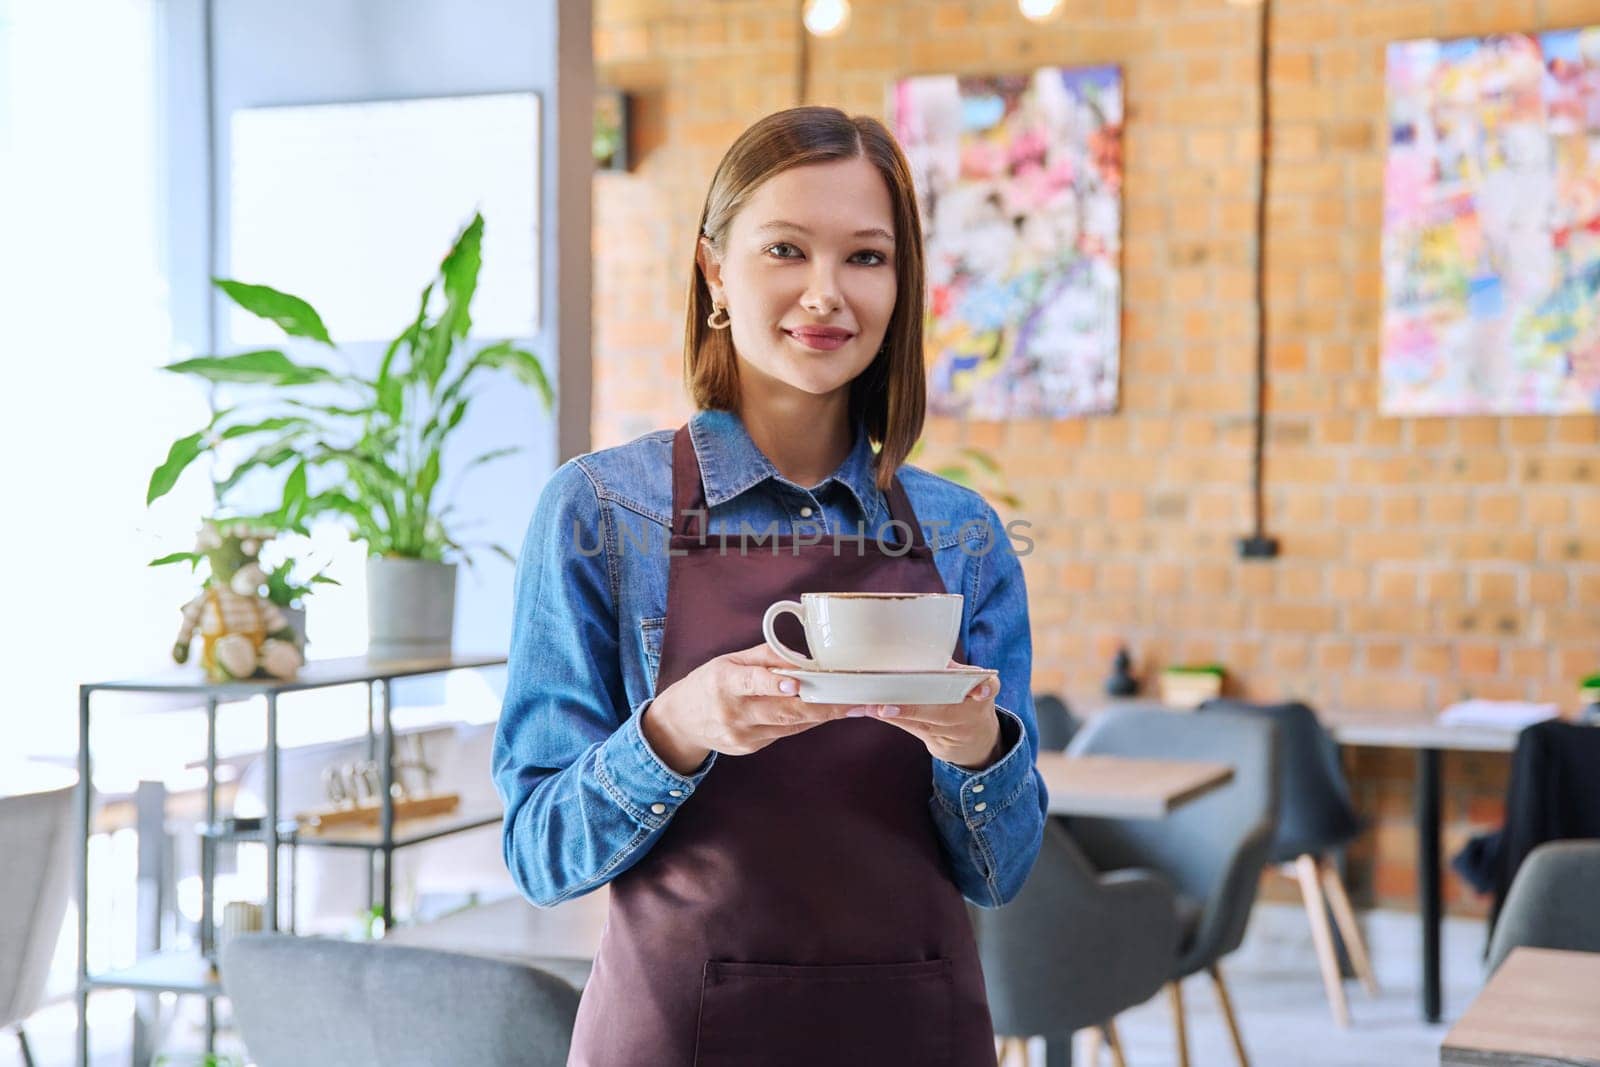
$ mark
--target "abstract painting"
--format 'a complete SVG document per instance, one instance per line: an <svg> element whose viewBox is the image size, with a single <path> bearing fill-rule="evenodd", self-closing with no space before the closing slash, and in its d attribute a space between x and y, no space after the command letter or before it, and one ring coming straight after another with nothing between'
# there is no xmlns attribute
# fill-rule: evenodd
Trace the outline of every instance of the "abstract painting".
<svg viewBox="0 0 1600 1067"><path fill-rule="evenodd" d="M1387 56L1388 132L1382 253L1384 286L1380 404L1384 413L1400 415L1593 413L1600 410L1600 27L1444 41L1422 40L1391 44Z"/></svg>
<svg viewBox="0 0 1600 1067"><path fill-rule="evenodd" d="M1020 75L912 77L894 85L890 106L893 128L910 162L918 193L927 256L928 298L925 333L930 413L986 419L1055 418L1116 410L1120 346L1123 87L1118 67L1046 68Z"/></svg>

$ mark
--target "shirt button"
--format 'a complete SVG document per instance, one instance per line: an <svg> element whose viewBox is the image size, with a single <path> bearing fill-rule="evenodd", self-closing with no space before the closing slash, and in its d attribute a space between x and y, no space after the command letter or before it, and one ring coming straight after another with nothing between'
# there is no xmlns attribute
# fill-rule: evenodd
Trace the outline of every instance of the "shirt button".
<svg viewBox="0 0 1600 1067"><path fill-rule="evenodd" d="M977 793L983 792L985 788L983 783L973 784L972 792Z"/></svg>
<svg viewBox="0 0 1600 1067"><path fill-rule="evenodd" d="M661 803L656 803L651 805L651 811L655 814L663 814L666 810L666 806Z"/></svg>
<svg viewBox="0 0 1600 1067"><path fill-rule="evenodd" d="M683 795L681 790L674 789L669 791L669 795L673 797L680 797Z"/></svg>
<svg viewBox="0 0 1600 1067"><path fill-rule="evenodd" d="M799 513L802 518L810 518L814 513L812 508L808 506L804 506L800 508Z"/></svg>
<svg viewBox="0 0 1600 1067"><path fill-rule="evenodd" d="M981 812L985 810L987 806L986 802L980 802L974 806L974 811Z"/></svg>

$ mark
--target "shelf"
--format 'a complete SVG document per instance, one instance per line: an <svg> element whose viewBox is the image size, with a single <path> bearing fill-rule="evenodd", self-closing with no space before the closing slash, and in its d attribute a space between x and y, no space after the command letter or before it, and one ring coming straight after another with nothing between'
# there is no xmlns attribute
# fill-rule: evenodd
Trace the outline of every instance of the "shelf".
<svg viewBox="0 0 1600 1067"><path fill-rule="evenodd" d="M474 812L453 812L445 815L407 819L394 825L393 847L397 849L426 842L454 834L501 823L503 816L500 811L481 810ZM280 820L278 837L280 844L304 847L345 848L375 850L383 848L379 825L343 827L314 834L299 830L297 824ZM265 830L228 832L217 826L199 828L201 835L220 842L265 842Z"/></svg>
<svg viewBox="0 0 1600 1067"><path fill-rule="evenodd" d="M499 665L506 663L505 655L452 654L448 656L403 660L370 660L364 656L308 661L293 680L269 678L218 683L208 680L198 665L192 664L145 677L85 684L80 691L108 690L125 692L184 693L226 701L247 699L267 694L289 692Z"/></svg>
<svg viewBox="0 0 1600 1067"><path fill-rule="evenodd" d="M170 950L149 956L128 967L89 976L86 985L91 988L121 988L160 992L172 992L216 996L222 993L218 975L210 963L194 952L185 950Z"/></svg>

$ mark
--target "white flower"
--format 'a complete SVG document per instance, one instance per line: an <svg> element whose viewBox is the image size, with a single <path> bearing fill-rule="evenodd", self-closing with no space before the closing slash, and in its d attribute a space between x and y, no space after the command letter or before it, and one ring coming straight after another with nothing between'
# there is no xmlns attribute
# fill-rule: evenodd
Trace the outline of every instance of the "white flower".
<svg viewBox="0 0 1600 1067"><path fill-rule="evenodd" d="M265 573L257 563L251 562L240 567L235 573L229 584L230 589L235 593L244 596L255 595L258 589L266 580Z"/></svg>
<svg viewBox="0 0 1600 1067"><path fill-rule="evenodd" d="M279 639L268 639L262 644L260 652L261 665L269 674L282 679L293 679L304 661L301 651L291 642Z"/></svg>
<svg viewBox="0 0 1600 1067"><path fill-rule="evenodd" d="M260 551L260 542L254 538L247 538L241 542L240 547L241 552L248 556L254 556Z"/></svg>
<svg viewBox="0 0 1600 1067"><path fill-rule="evenodd" d="M257 666L257 656L255 647L248 638L240 634L228 634L218 639L213 647L213 655L217 664L228 677L236 679L248 678L254 674Z"/></svg>
<svg viewBox="0 0 1600 1067"><path fill-rule="evenodd" d="M213 525L208 523L203 525L197 533L196 550L202 552L213 550L221 547L222 541L219 533Z"/></svg>

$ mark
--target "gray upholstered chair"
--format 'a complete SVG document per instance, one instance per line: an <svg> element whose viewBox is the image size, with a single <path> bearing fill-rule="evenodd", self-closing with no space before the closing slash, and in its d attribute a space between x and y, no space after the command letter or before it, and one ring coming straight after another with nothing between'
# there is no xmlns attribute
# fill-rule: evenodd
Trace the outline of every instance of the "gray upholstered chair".
<svg viewBox="0 0 1600 1067"><path fill-rule="evenodd" d="M1026 884L1013 901L1000 909L971 909L996 1033L1009 1045L1032 1036L1044 1036L1051 1064L1067 1060L1074 1031L1099 1026L1115 1053L1121 1054L1112 1020L1117 1013L1151 998L1171 978L1180 936L1173 885L1162 875L1147 870L1123 870L1101 875L1088 863L1065 828L1052 819L1045 827L1041 851Z"/></svg>
<svg viewBox="0 0 1600 1067"><path fill-rule="evenodd" d="M1378 994L1377 983L1359 924L1330 854L1352 842L1367 826L1354 808L1340 762L1338 747L1322 726L1312 708L1304 703L1256 704L1233 700L1210 700L1200 706L1201 713L1221 712L1266 718L1277 725L1277 749L1281 783L1277 823L1267 862L1297 880L1309 921L1325 989L1334 1020L1340 1027L1349 1026L1349 1012L1330 917L1330 910L1355 972L1369 996Z"/></svg>
<svg viewBox="0 0 1600 1067"><path fill-rule="evenodd" d="M0 1028L15 1028L24 1065L32 1067L33 1062L24 1029L25 1020L39 1007L67 906L72 833L70 828L73 787L51 791L0 797L0 908Z"/></svg>
<svg viewBox="0 0 1600 1067"><path fill-rule="evenodd" d="M227 944L222 951L220 974L250 1057L260 1067L303 1067L308 1064L382 1064L386 1067L561 1067L566 1061L580 994L566 982L523 963L425 949L278 935L245 935Z"/></svg>
<svg viewBox="0 0 1600 1067"><path fill-rule="evenodd" d="M1063 700L1054 694L1036 692L1033 699L1040 751L1060 751L1065 749L1081 725L1081 720L1074 716Z"/></svg>
<svg viewBox="0 0 1600 1067"><path fill-rule="evenodd" d="M1491 974L1516 947L1528 947L1600 952L1600 865L1600 841L1590 840L1551 841L1535 848L1518 869L1490 941L1486 966Z"/></svg>
<svg viewBox="0 0 1600 1067"><path fill-rule="evenodd" d="M1089 722L1070 745L1070 753L1226 763L1235 771L1229 783L1159 819L1070 819L1070 831L1090 861L1101 871L1134 868L1158 870L1177 888L1181 932L1179 949L1169 980L1180 1066L1187 1067L1188 1055L1181 981L1203 969L1212 977L1240 1065L1248 1061L1218 961L1241 944L1273 837L1277 810L1278 775L1273 722L1224 712L1199 715L1139 706L1111 708Z"/></svg>

